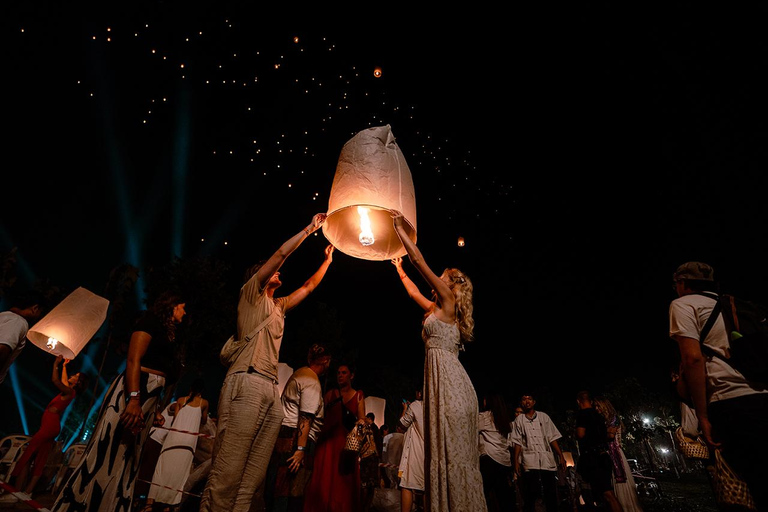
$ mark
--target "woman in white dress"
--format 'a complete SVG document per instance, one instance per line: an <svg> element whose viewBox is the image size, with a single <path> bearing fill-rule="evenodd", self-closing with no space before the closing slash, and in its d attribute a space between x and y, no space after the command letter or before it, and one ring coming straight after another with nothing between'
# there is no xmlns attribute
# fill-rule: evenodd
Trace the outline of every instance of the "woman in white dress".
<svg viewBox="0 0 768 512"><path fill-rule="evenodd" d="M410 512L414 501L414 495L422 495L424 491L424 469L425 459L423 403L420 390L415 401L403 404L404 411L399 421L402 427L406 429L404 437L402 453L398 470L399 484L401 491L401 512Z"/></svg>
<svg viewBox="0 0 768 512"><path fill-rule="evenodd" d="M465 344L472 341L474 328L472 294L473 288L471 280L460 269L448 268L438 277L426 263L421 253L406 231L402 214L393 212L394 229L406 250L410 260L432 290L431 299L422 294L417 286L403 271L401 258L392 259L408 295L425 311L422 323L422 337L425 348L424 406L425 428L425 508L433 512L457 511L468 512L487 512L479 463L478 436L478 398L472 382L458 357Z"/></svg>
<svg viewBox="0 0 768 512"><path fill-rule="evenodd" d="M160 455L156 465L144 510L146 512L153 510L155 503L162 503L169 506L165 508L169 510L171 505L177 505L181 502L184 485L190 473L200 428L206 422L208 411L208 401L202 398L203 384L203 379L196 379L192 384L188 396L182 397L170 405L169 410L172 420L170 427L165 437Z"/></svg>
<svg viewBox="0 0 768 512"><path fill-rule="evenodd" d="M621 444L621 437L622 431L620 418L610 401L605 398L600 397L593 400L594 407L605 419L611 441L609 445L610 454L614 464L614 492L621 505L624 512L643 512L638 496L634 479Z"/></svg>

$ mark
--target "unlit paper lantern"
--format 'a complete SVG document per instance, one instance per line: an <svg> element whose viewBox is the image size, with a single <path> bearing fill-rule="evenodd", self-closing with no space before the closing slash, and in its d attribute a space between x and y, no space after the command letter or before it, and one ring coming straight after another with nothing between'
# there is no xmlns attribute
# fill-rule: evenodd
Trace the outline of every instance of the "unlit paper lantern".
<svg viewBox="0 0 768 512"><path fill-rule="evenodd" d="M379 428L384 423L385 415L385 411L386 401L385 399L373 396L368 396L364 398L366 414L372 412L373 412L375 417L374 422Z"/></svg>
<svg viewBox="0 0 768 512"><path fill-rule="evenodd" d="M81 287L73 291L30 329L27 336L32 343L43 350L54 355L60 355L66 359L74 359L101 327L106 317L109 301Z"/></svg>
<svg viewBox="0 0 768 512"><path fill-rule="evenodd" d="M281 396L286 384L290 378L294 371L294 369L285 363L279 361L278 366L278 385L279 393Z"/></svg>
<svg viewBox="0 0 768 512"><path fill-rule="evenodd" d="M328 216L322 228L325 236L338 250L357 258L380 261L404 256L406 251L393 227L392 212L397 210L403 214L406 232L411 240L416 241L416 210L414 186L409 168L389 126L385 125L360 131L342 147L329 198Z"/></svg>

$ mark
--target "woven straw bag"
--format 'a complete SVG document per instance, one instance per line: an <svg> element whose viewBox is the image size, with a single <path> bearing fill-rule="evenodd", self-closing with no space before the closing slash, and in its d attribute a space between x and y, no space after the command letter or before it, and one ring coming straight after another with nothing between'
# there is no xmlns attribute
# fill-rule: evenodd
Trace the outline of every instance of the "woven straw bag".
<svg viewBox="0 0 768 512"><path fill-rule="evenodd" d="M353 452L358 453L361 449L365 440L365 432L362 425L357 425L350 430L346 437L346 440L344 450Z"/></svg>
<svg viewBox="0 0 768 512"><path fill-rule="evenodd" d="M700 437L694 438L690 437L683 431L682 427L678 427L675 431L675 437L679 449L686 458L699 459L709 459L709 450L707 446Z"/></svg>
<svg viewBox="0 0 768 512"><path fill-rule="evenodd" d="M713 481L713 485L715 497L718 504L721 508L739 507L745 510L757 511L756 507L746 483L740 479L723 458L720 450L716 448Z"/></svg>

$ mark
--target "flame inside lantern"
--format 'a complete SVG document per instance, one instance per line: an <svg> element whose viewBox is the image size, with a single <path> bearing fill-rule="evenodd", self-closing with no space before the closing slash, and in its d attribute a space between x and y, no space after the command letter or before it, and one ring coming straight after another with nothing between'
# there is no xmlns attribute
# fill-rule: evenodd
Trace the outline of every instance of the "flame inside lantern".
<svg viewBox="0 0 768 512"><path fill-rule="evenodd" d="M371 228L370 220L368 215L369 209L364 207L358 206L357 208L360 219L360 228L361 230L358 238L360 242L363 246L368 246L372 245L375 241Z"/></svg>
<svg viewBox="0 0 768 512"><path fill-rule="evenodd" d="M58 342L57 338L49 337L46 344L47 348L51 350L55 349L58 343Z"/></svg>

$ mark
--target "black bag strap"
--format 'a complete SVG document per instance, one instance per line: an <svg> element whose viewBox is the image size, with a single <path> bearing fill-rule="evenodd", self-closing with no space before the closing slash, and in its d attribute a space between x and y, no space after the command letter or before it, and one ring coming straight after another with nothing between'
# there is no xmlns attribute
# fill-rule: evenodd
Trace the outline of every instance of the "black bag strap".
<svg viewBox="0 0 768 512"><path fill-rule="evenodd" d="M721 312L722 308L720 298L717 294L702 292L697 292L697 294L716 300L716 303L711 313L700 334L699 341L703 352L711 356L715 356L725 360L722 356L704 343L713 326Z"/></svg>

